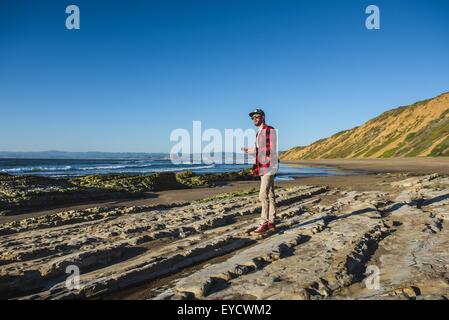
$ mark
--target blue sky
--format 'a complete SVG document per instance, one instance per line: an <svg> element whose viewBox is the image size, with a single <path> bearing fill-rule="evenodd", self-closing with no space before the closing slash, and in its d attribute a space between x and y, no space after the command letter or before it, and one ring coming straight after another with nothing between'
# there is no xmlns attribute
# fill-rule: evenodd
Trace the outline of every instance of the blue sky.
<svg viewBox="0 0 449 320"><path fill-rule="evenodd" d="M204 128L252 128L247 113L257 105L266 111L269 123L278 128L281 149L307 144L342 130L356 126L389 109L438 95L449 90L449 0L374 1L352 0L328 1L201 0L119 1L93 0L49 1L0 0L0 150L21 151L57 150L80 151L168 152L173 144L169 140L170 132L177 128L191 129L193 120L201 120ZM65 28L65 7L70 4L78 5L81 12L81 30L70 31ZM381 12L381 30L366 30L365 25L365 8L370 4L379 5Z"/></svg>

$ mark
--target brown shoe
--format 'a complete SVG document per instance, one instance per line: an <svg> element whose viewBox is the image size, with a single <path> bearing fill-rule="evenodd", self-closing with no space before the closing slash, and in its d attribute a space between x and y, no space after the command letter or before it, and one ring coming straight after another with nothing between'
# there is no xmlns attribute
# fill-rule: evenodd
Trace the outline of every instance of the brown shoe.
<svg viewBox="0 0 449 320"><path fill-rule="evenodd" d="M265 233L267 230L268 232L268 224L266 223L262 223L264 224L259 225L259 227L254 231L251 233L258 235Z"/></svg>
<svg viewBox="0 0 449 320"><path fill-rule="evenodd" d="M269 222L268 225L268 230L275 230L276 226L275 228L275 223L273 222Z"/></svg>

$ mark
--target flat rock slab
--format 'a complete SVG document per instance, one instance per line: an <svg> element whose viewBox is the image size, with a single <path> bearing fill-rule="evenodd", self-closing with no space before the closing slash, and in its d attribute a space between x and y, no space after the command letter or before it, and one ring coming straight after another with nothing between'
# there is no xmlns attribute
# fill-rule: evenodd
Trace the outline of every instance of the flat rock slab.
<svg viewBox="0 0 449 320"><path fill-rule="evenodd" d="M276 231L255 237L250 234L257 227L260 207L257 193L234 196L227 196L190 203L170 203L164 206L147 206L107 208L98 207L60 212L38 217L0 224L0 297L11 299L73 299L109 297L138 294L138 298L167 299L349 299L441 299L449 296L449 234L446 230L449 217L449 179L438 174L408 178L392 183L388 191L379 191L374 184L372 190L358 191L305 185L277 190L278 218ZM80 268L80 287L73 289L66 286L68 267ZM378 287L365 284L373 279L370 270L379 270Z"/></svg>

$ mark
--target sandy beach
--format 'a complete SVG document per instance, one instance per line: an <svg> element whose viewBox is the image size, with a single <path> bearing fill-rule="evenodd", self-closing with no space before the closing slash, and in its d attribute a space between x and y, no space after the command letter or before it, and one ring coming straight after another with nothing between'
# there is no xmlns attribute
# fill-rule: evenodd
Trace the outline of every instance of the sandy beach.
<svg viewBox="0 0 449 320"><path fill-rule="evenodd" d="M449 299L449 254L445 249L449 244L449 236L445 231L449 217L449 179L445 176L449 159L395 159L391 160L347 160L294 162L301 165L328 166L346 170L355 170L358 174L327 177L304 177L277 183L278 220L277 231L256 238L249 233L257 227L260 209L257 192L258 181L236 181L220 187L155 192L150 198L85 203L1 217L0 226L0 297L12 299L320 299ZM81 289L68 290L65 283L67 266L79 266L81 273ZM367 286L367 269L380 271L380 286Z"/></svg>
<svg viewBox="0 0 449 320"><path fill-rule="evenodd" d="M355 170L359 172L372 173L401 173L424 174L440 173L441 174L449 174L449 157L443 157L432 158L426 157L414 157L412 158L399 158L377 159L335 159L309 160L287 161L283 161L284 163L318 167L328 167L346 170Z"/></svg>

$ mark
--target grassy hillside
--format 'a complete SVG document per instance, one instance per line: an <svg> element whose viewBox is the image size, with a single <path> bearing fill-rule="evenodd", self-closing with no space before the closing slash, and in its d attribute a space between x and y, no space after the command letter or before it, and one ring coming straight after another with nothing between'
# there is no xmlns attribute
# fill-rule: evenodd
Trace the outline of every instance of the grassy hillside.
<svg viewBox="0 0 449 320"><path fill-rule="evenodd" d="M386 112L358 127L338 133L328 138L319 140L308 146L293 148L281 154L281 160L320 159L351 158L385 158L394 157L439 156L449 156L449 92L434 98L412 104L414 105L400 107Z"/></svg>

